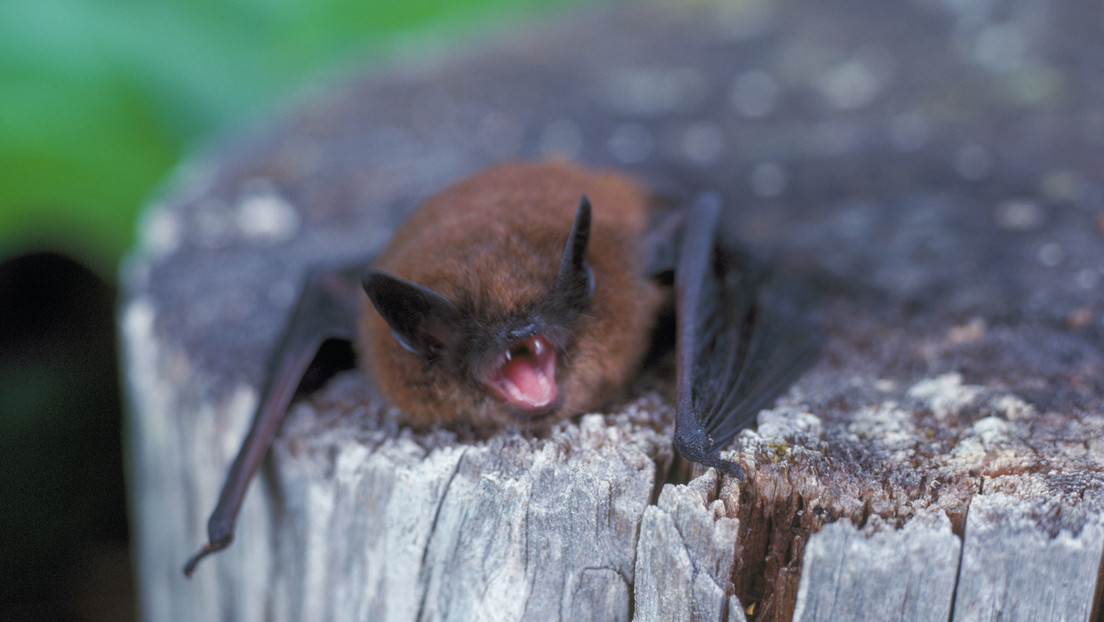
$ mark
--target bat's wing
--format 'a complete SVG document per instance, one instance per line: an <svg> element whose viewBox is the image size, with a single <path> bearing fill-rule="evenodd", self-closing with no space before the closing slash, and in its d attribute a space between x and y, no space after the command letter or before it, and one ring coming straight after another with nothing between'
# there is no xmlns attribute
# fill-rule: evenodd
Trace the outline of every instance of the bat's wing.
<svg viewBox="0 0 1104 622"><path fill-rule="evenodd" d="M743 477L743 471L737 464L719 459L719 453L739 431L753 423L757 412L773 403L806 369L818 354L822 341L796 297L788 292L784 282L754 269L746 255L720 242L716 234L720 203L716 195L702 195L687 212L678 245L675 272L676 310L677 414L674 444L679 453L693 462L722 469L736 477Z"/></svg>
<svg viewBox="0 0 1104 622"><path fill-rule="evenodd" d="M227 547L232 540L235 521L245 493L275 435L300 384L323 344L331 340L352 341L355 335L356 319L364 294L359 282L365 262L354 268L316 270L308 274L298 303L271 358L272 366L268 371L254 419L223 485L218 502L208 521L208 543L187 562L183 572L190 577L201 558Z"/></svg>

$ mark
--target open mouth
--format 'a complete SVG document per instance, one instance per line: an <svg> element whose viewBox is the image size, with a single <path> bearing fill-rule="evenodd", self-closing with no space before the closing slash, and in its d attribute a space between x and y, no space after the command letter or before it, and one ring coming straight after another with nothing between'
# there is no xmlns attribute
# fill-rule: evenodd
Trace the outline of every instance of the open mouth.
<svg viewBox="0 0 1104 622"><path fill-rule="evenodd" d="M523 410L535 411L547 408L555 402L557 395L557 388L555 378L556 357L555 350L545 338L537 335L515 343L500 358L497 365L491 368L484 381L487 386L504 401Z"/></svg>

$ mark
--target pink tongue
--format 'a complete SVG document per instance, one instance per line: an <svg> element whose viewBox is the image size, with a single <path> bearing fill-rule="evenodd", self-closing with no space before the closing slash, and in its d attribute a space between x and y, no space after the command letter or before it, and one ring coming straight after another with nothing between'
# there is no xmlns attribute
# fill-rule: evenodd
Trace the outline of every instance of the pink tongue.
<svg viewBox="0 0 1104 622"><path fill-rule="evenodd" d="M501 371L505 386L503 387L511 399L520 405L532 408L538 408L546 406L552 402L555 396L555 387L554 380L550 378L539 359L529 356L522 356L508 361L502 366Z"/></svg>

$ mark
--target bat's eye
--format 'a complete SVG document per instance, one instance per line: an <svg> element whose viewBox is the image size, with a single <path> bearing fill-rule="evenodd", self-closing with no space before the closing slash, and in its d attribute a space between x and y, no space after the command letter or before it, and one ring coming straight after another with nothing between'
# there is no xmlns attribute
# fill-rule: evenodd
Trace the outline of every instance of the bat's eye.
<svg viewBox="0 0 1104 622"><path fill-rule="evenodd" d="M545 337L538 335L516 342L502 355L485 375L484 382L492 392L508 403L523 410L539 410L548 408L556 401L557 389L555 377L556 354L554 349Z"/></svg>

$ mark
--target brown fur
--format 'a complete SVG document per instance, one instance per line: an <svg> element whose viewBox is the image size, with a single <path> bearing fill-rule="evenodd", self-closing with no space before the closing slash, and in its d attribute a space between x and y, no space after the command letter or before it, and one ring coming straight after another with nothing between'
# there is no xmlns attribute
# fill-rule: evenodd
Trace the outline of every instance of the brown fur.
<svg viewBox="0 0 1104 622"><path fill-rule="evenodd" d="M648 346L661 296L659 288L644 276L639 240L647 222L648 193L635 181L618 173L588 170L564 161L537 163L505 163L469 177L426 200L401 227L373 267L427 287L453 301L471 300L480 316L493 317L520 309L550 292L581 194L587 194L593 206L592 227L587 257L594 274L594 289L590 309L574 321L575 339L571 350L558 361L556 378L563 400L552 420L598 408L636 372ZM367 300L359 331L359 346L363 365L375 377L381 390L406 416L409 424L419 427L465 421L478 428L516 423L508 408L483 387L428 365L397 343L386 324Z"/></svg>

